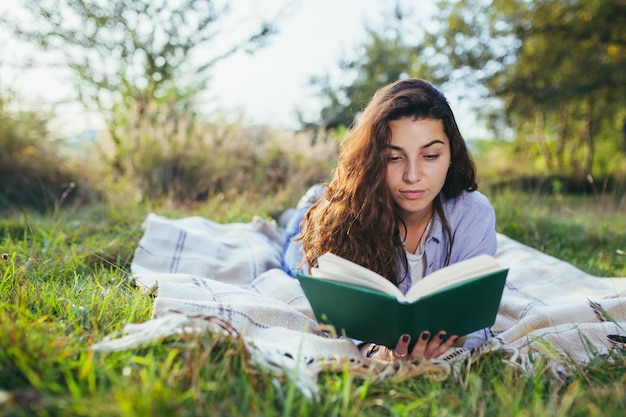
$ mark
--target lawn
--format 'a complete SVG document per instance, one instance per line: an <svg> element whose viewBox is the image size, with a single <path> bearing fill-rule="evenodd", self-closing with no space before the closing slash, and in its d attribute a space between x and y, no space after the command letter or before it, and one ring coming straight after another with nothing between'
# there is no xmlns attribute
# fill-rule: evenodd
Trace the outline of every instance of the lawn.
<svg viewBox="0 0 626 417"><path fill-rule="evenodd" d="M288 380L252 366L240 340L208 334L174 337L164 342L120 352L93 355L88 346L121 329L127 323L148 321L153 301L148 294L134 288L129 279L129 265L142 232L141 223L149 211L173 217L201 215L220 222L247 221L254 215L274 216L285 208L271 201L256 201L244 194L232 202L215 198L198 207L182 209L159 204L107 203L80 209L62 210L43 215L24 211L6 212L0 221L0 340L0 411L5 415L146 416L226 415L241 416L376 416L380 415L517 416L623 416L626 411L626 358L619 352L586 365L574 367L570 379L558 381L547 372L540 357L529 372L507 364L503 353L490 353L455 377L438 380L422 378L401 382L387 381L376 383L342 374L323 374L319 380L321 399L310 401ZM623 202L577 197L502 192L491 196L497 215L498 230L517 240L565 260L596 276L626 276L626 219Z"/></svg>

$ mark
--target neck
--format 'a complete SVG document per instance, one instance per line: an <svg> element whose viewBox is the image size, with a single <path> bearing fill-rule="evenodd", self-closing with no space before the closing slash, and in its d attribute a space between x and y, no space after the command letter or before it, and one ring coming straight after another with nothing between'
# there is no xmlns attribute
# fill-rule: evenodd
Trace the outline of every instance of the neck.
<svg viewBox="0 0 626 417"><path fill-rule="evenodd" d="M411 253L415 253L430 221L432 218L432 211L425 215L418 218L412 219L408 223L405 219L405 226L404 231L401 231L401 235L403 235L406 248L407 251Z"/></svg>

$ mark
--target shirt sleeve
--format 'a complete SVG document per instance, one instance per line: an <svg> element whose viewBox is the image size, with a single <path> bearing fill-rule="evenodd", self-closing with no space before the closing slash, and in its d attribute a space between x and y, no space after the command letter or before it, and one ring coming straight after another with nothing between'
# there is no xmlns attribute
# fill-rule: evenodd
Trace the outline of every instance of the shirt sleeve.
<svg viewBox="0 0 626 417"><path fill-rule="evenodd" d="M487 197L475 191L464 193L462 196L455 204L449 207L451 209L446 213L454 238L450 261L451 264L473 257L483 254L495 256L497 250L496 223L495 212Z"/></svg>
<svg viewBox="0 0 626 417"><path fill-rule="evenodd" d="M305 271L300 265L303 259L302 246L300 242L293 241L293 238L299 235L300 231L300 224L308 208L309 207L301 207L296 209L288 223L286 229L285 241L283 245L282 258L282 268L286 273L292 277L295 277L298 271Z"/></svg>
<svg viewBox="0 0 626 417"><path fill-rule="evenodd" d="M456 214L451 216L455 223L451 225L454 235L454 241L450 263L454 263L483 254L495 256L497 250L496 223L495 211L486 197L478 192L472 192L465 195L465 198L455 210ZM491 328L487 327L472 333L468 335L463 347L470 349L480 346L492 336Z"/></svg>

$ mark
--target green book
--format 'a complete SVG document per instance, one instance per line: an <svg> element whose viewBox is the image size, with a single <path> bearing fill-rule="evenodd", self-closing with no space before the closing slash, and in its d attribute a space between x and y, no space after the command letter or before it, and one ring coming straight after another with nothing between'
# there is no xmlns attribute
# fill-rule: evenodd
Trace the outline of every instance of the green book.
<svg viewBox="0 0 626 417"><path fill-rule="evenodd" d="M508 269L502 267L493 256L482 255L454 264L430 274L414 284L405 296L394 284L378 274L359 265L330 253L319 256L317 267L312 268L310 276L298 272L297 278L319 322L334 326L336 332L352 338L384 345L393 348L402 334L411 334L411 349L421 331L427 330L433 335L443 329L450 335L462 336L494 324L505 284Z"/></svg>

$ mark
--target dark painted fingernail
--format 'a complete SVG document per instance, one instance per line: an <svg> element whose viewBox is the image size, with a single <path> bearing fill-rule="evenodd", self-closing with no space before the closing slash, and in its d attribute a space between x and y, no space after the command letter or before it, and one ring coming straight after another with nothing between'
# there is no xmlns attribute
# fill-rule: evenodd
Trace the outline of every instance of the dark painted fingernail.
<svg viewBox="0 0 626 417"><path fill-rule="evenodd" d="M402 336L402 342L406 343L407 342L411 339L410 338L408 334L407 336L406 334Z"/></svg>
<svg viewBox="0 0 626 417"><path fill-rule="evenodd" d="M439 338L442 339L446 337L446 332L442 332L439 334Z"/></svg>
<svg viewBox="0 0 626 417"><path fill-rule="evenodd" d="M430 336L429 332L423 332L421 336L422 340L428 340Z"/></svg>

